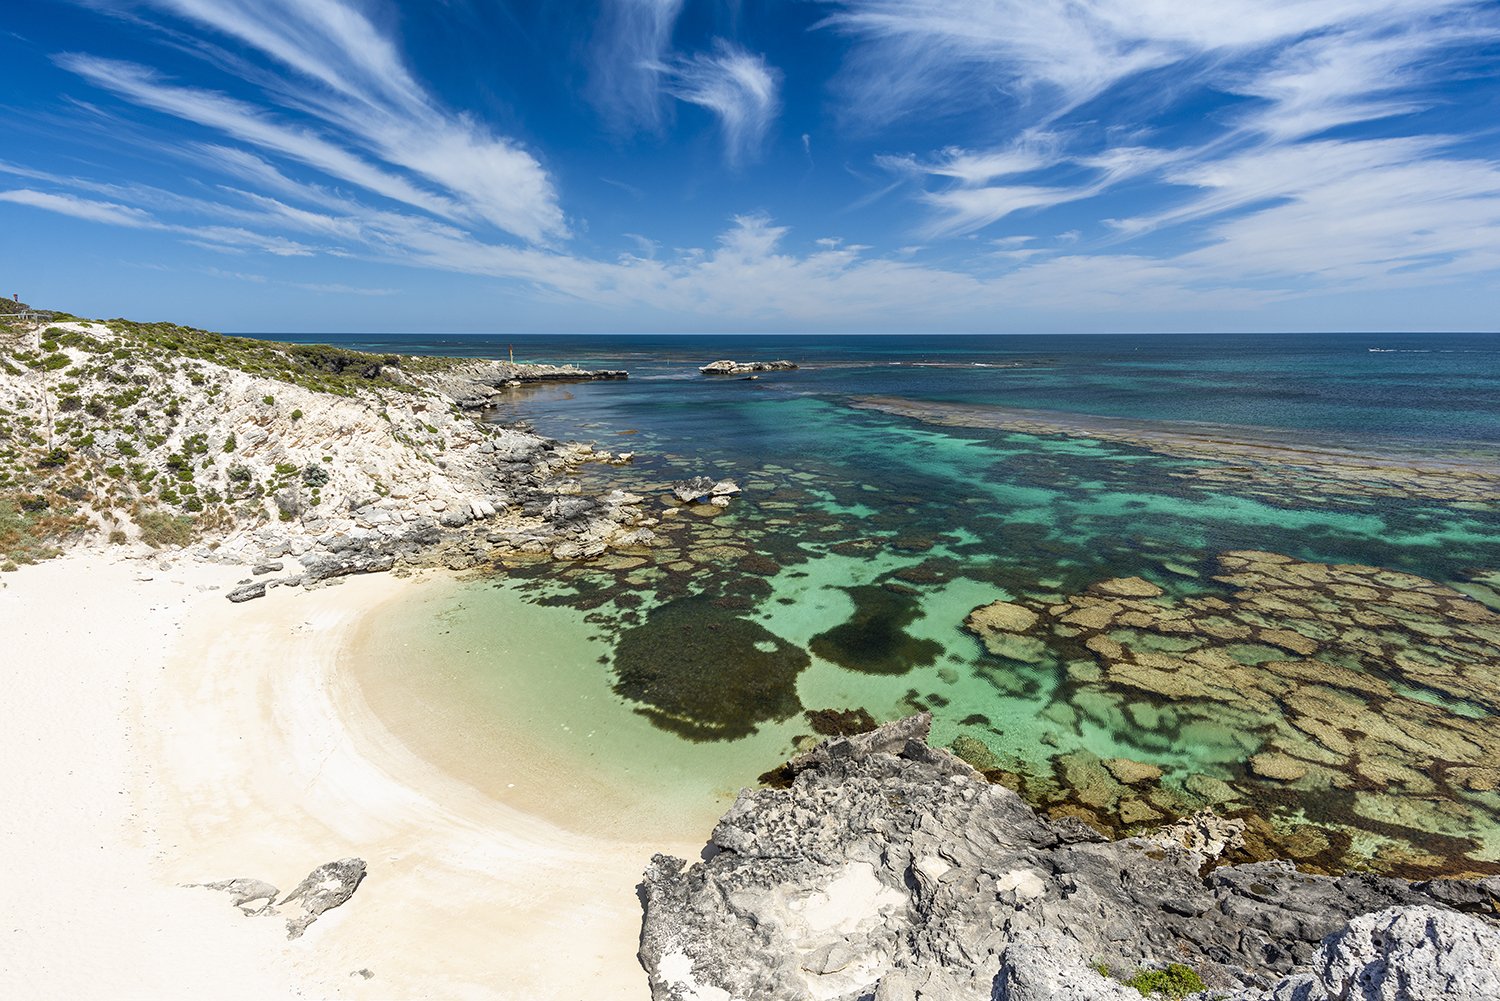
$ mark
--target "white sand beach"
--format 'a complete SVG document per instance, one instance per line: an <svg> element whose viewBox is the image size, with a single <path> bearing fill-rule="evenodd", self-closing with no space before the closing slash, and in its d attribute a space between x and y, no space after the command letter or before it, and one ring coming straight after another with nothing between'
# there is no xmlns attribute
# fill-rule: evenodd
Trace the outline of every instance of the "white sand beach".
<svg viewBox="0 0 1500 1001"><path fill-rule="evenodd" d="M646 979L635 961L640 915L634 887L653 850L695 855L702 842L631 844L579 836L483 795L414 755L377 721L341 660L363 615L378 614L381 604L424 586L423 578L363 577L310 592L277 588L265 599L234 606L222 594L244 571L183 561L168 568L81 552L5 575L0 593L0 676L8 712L0 743L7 767L0 781L0 845L9 869L0 930L0 980L13 995L37 998L647 998ZM323 915L299 940L287 941L281 918L240 915L226 894L181 885L240 877L263 878L287 892L316 865L350 855L366 859L369 874L349 904Z"/></svg>

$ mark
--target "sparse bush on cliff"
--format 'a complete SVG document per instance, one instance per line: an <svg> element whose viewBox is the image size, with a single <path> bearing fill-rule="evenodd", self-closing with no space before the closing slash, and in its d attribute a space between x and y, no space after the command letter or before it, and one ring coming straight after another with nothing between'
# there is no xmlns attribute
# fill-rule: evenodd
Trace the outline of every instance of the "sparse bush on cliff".
<svg viewBox="0 0 1500 1001"><path fill-rule="evenodd" d="M45 495L29 494L16 499L0 498L0 559L19 564L31 563L50 558L58 552L57 543L82 526L82 519L65 508L54 509L54 505Z"/></svg>
<svg viewBox="0 0 1500 1001"><path fill-rule="evenodd" d="M175 515L162 509L139 512L135 519L140 529L140 539L154 548L160 548L171 545L184 546L192 542L196 535L194 519L186 515Z"/></svg>
<svg viewBox="0 0 1500 1001"><path fill-rule="evenodd" d="M1190 967L1183 964L1174 963L1163 969L1137 971L1134 975L1123 981L1124 985L1134 988L1144 997L1164 998L1179 1001L1189 995L1204 991L1206 987L1199 975Z"/></svg>

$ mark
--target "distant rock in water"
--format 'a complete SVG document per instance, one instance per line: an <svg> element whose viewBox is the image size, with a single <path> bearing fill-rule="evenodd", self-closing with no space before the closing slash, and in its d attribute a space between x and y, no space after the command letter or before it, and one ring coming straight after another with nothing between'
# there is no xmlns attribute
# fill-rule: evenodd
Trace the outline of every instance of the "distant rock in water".
<svg viewBox="0 0 1500 1001"><path fill-rule="evenodd" d="M672 488L674 496L683 503L711 503L722 497L726 505L729 498L740 493L740 489L734 481L728 479L714 480L703 475L675 484Z"/></svg>
<svg viewBox="0 0 1500 1001"><path fill-rule="evenodd" d="M797 370L798 366L791 361L781 360L766 362L739 362L731 360L720 360L700 367L699 372L706 375L741 375L760 372Z"/></svg>
<svg viewBox="0 0 1500 1001"><path fill-rule="evenodd" d="M923 713L856 736L832 739L789 763L790 789L746 790L716 827L702 863L656 855L641 884L645 916L639 956L656 1000L774 998L780 1001L957 1001L961 999L1125 1001L1153 990L1255 1001L1364 1001L1368 999L1494 999L1500 982L1500 933L1494 924L1500 879L1409 882L1364 874L1333 878L1302 874L1283 861L1213 868L1218 853L1234 845L1242 825L1203 813L1150 836L1110 842L1077 821L1047 822L1010 790L990 783L963 761L926 743L932 717Z"/></svg>

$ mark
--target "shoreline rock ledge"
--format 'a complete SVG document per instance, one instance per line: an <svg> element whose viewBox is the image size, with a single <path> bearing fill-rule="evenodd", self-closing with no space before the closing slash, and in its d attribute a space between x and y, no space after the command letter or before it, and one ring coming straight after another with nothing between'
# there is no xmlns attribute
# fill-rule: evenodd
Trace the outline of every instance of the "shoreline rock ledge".
<svg viewBox="0 0 1500 1001"><path fill-rule="evenodd" d="M787 360L780 360L764 362L741 362L730 360L719 360L700 367L699 372L706 375L738 375L772 371L790 371L799 368L796 364Z"/></svg>
<svg viewBox="0 0 1500 1001"><path fill-rule="evenodd" d="M956 756L927 745L931 717L923 713L854 737L830 739L789 764L790 788L745 790L715 829L700 863L655 855L640 887L645 916L639 955L656 1001L1046 1001L1139 1001L1141 992L1123 981L1154 970L1222 1001L1478 1001L1500 997L1500 878L1409 882L1366 874L1327 877L1302 874L1284 861L1213 867L1238 824L1201 815L1152 835L1111 842L1076 821L1048 822L1010 790L990 783Z"/></svg>

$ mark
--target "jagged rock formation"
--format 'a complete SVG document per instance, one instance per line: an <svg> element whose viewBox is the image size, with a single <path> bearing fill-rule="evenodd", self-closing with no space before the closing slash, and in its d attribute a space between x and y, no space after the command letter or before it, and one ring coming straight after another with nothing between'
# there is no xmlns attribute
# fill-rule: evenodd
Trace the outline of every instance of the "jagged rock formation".
<svg viewBox="0 0 1500 1001"><path fill-rule="evenodd" d="M316 867L298 886L279 902L278 906L284 906L300 899L303 913L287 920L288 938L298 938L323 913L341 905L350 899L366 875L366 863L360 858L345 858Z"/></svg>
<svg viewBox="0 0 1500 1001"><path fill-rule="evenodd" d="M1244 991L1228 996L1223 1001L1436 1001L1442 999L1465 1001L1500 998L1500 935L1493 927L1468 916L1424 906L1389 909L1357 917L1325 941L1306 972L1290 976L1270 992Z"/></svg>
<svg viewBox="0 0 1500 1001"><path fill-rule="evenodd" d="M685 504L702 503L712 504L716 506L727 506L731 497L740 493L740 489L734 481L729 479L714 480L705 476L698 476L672 485L672 491L677 500Z"/></svg>
<svg viewBox="0 0 1500 1001"><path fill-rule="evenodd" d="M756 373L770 371L781 371L794 370L799 367L789 360L779 360L767 362L741 362L730 360L720 360L700 367L700 373L707 375L735 375Z"/></svg>
<svg viewBox="0 0 1500 1001"><path fill-rule="evenodd" d="M189 886L218 890L231 894L231 903L248 916L277 915L282 907L300 900L300 913L287 919L288 939L299 938L320 915L347 902L364 879L368 867L363 859L350 857L317 866L295 889L278 901L279 890L276 886L262 880L244 877ZM255 901L261 901L260 907L246 906Z"/></svg>
<svg viewBox="0 0 1500 1001"><path fill-rule="evenodd" d="M239 909L247 915L261 914L274 906L280 894L279 888L262 880L251 878L236 878L232 879L201 884L189 884L193 886L222 891L231 894L231 904ZM255 901L260 901L260 906L254 907L246 906Z"/></svg>
<svg viewBox="0 0 1500 1001"><path fill-rule="evenodd" d="M1141 996L1118 981L1136 972L1187 963L1210 988L1246 1001L1322 1001L1426 995L1348 992L1366 969L1363 984L1437 984L1458 954L1422 946L1421 927L1461 950L1469 974L1446 981L1455 989L1478 990L1500 971L1500 933L1462 910L1492 918L1500 901L1500 880L1411 883L1363 874L1333 878L1301 874L1284 862L1213 868L1213 852L1230 844L1238 831L1198 816L1149 838L1109 842L1075 820L1048 823L1005 787L990 784L964 762L925 743L931 718L922 714L856 737L831 739L790 764L791 788L745 791L715 829L701 864L656 856L642 881L645 916L640 956L657 1001L727 1001L737 999L924 1001L971 999L1114 1001ZM1379 956L1392 962L1373 974Z"/></svg>

